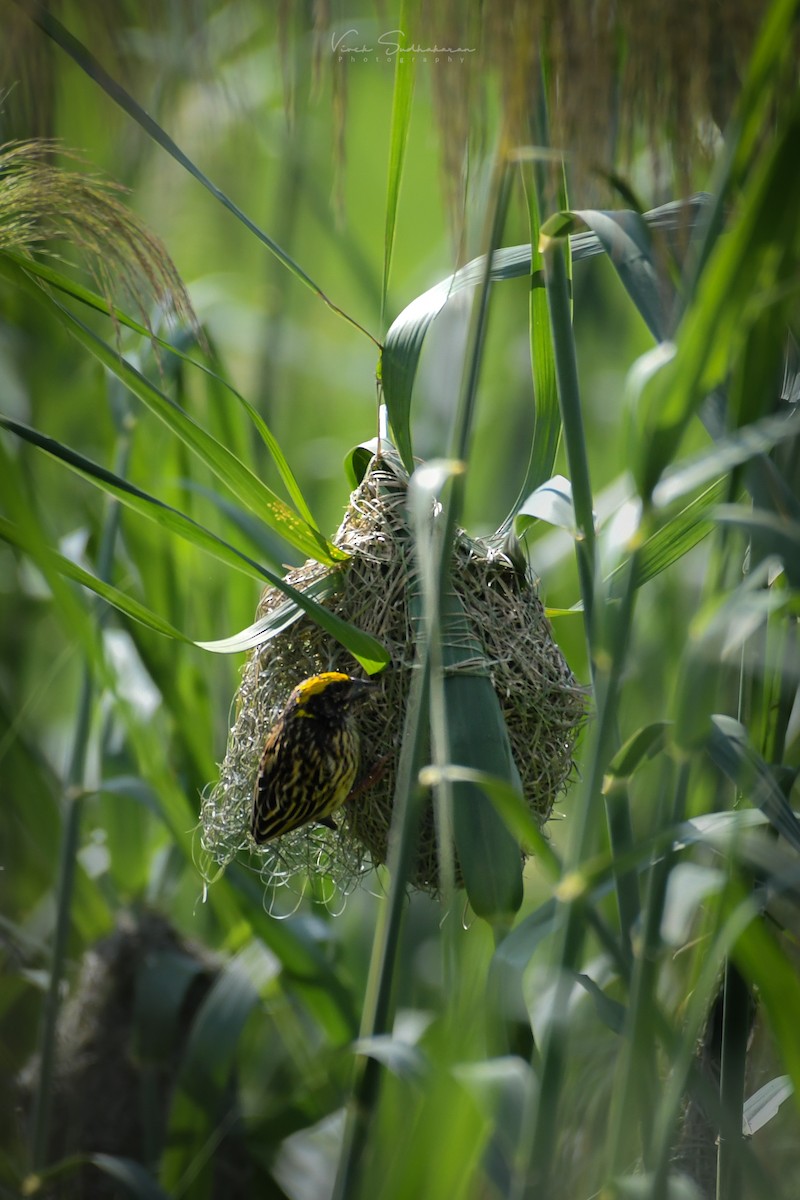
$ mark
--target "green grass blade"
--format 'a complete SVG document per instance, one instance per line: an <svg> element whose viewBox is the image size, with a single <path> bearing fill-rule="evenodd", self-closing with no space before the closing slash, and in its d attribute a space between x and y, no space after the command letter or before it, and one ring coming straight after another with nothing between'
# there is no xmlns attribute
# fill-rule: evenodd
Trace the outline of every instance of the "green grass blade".
<svg viewBox="0 0 800 1200"><path fill-rule="evenodd" d="M413 385L424 340L430 326L449 300L463 291L480 285L485 275L485 256L480 256L415 299L398 315L387 333L383 350L381 371L383 387L396 444L408 471L413 471L413 454L410 435L410 408ZM666 230L690 228L702 221L708 206L708 197L701 195L686 201L673 202L643 214L645 224ZM533 259L530 244L495 249L488 278L494 283L532 275L532 287L540 288L540 276L531 272ZM595 233L579 233L570 237L570 254L573 263L603 252L606 248Z"/></svg>
<svg viewBox="0 0 800 1200"><path fill-rule="evenodd" d="M795 437L800 433L800 411L794 406L792 411L764 417L719 439L713 446L681 461L667 471L651 493L655 507L664 507L713 479Z"/></svg>
<svg viewBox="0 0 800 1200"><path fill-rule="evenodd" d="M134 1160L112 1155L96 1153L88 1156L87 1160L117 1184L122 1185L128 1194L136 1200L168 1200L168 1193L163 1190L144 1167Z"/></svg>
<svg viewBox="0 0 800 1200"><path fill-rule="evenodd" d="M796 1096L800 1094L800 1043L795 1017L800 1008L800 980L795 967L763 921L752 921L742 933L733 948L732 957L745 977L757 988L760 1006L766 1011L771 1032L780 1050L781 1062L792 1082Z"/></svg>
<svg viewBox="0 0 800 1200"><path fill-rule="evenodd" d="M490 920L506 918L518 909L522 899L521 857L519 846L485 794L468 776L452 782L446 771L451 763L504 779L521 789L504 719L481 644L470 625L460 598L450 590L442 593L442 557L451 553L445 513L433 524L430 517L432 503L439 498L447 481L460 475L460 462L433 462L418 469L410 482L409 499L422 590L423 630L431 663L431 745L438 783L440 866L441 875L454 870L450 840L452 836L470 903L477 914Z"/></svg>
<svg viewBox="0 0 800 1200"><path fill-rule="evenodd" d="M554 880L560 879L561 863L549 840L545 837L529 809L520 791L507 780L466 766L449 765L442 768L426 767L420 774L420 782L425 786L434 786L443 775L454 783L470 783L481 789L490 800L514 839L529 853L535 853L549 877Z"/></svg>
<svg viewBox="0 0 800 1200"><path fill-rule="evenodd" d="M651 758L662 750L670 723L663 721L658 721L642 727L629 737L616 753L609 764L604 783L604 792L621 781L628 781L643 761Z"/></svg>
<svg viewBox="0 0 800 1200"><path fill-rule="evenodd" d="M42 4L34 1L27 9L31 18L89 77L159 145L241 223L301 282L313 292L334 312L367 336L375 345L379 345L377 339L334 303L311 277L271 238L236 205L222 190L213 183L160 126L117 81L110 76L91 52Z"/></svg>
<svg viewBox="0 0 800 1200"><path fill-rule="evenodd" d="M34 507L28 501L27 490L17 463L9 454L0 438L0 496L5 502L6 510L12 514L14 521L3 516L0 536L26 553L41 571L53 596L54 606L72 642L77 642L93 669L99 671L105 683L110 681L95 621L70 588L64 584L58 565L52 560L48 542Z"/></svg>
<svg viewBox="0 0 800 1200"><path fill-rule="evenodd" d="M46 570L49 576L54 572L87 588L132 619L161 634L188 643L192 641L168 622L142 604L49 547L33 547L27 532L0 515L0 538L30 555L37 565Z"/></svg>
<svg viewBox="0 0 800 1200"><path fill-rule="evenodd" d="M69 333L109 370L161 420L229 489L236 499L254 512L299 551L328 565L347 557L325 540L320 533L295 513L231 452L204 429L175 402L158 389L133 366L58 302L50 299Z"/></svg>
<svg viewBox="0 0 800 1200"><path fill-rule="evenodd" d="M503 919L517 911L522 901L521 855L517 842L483 788L466 778L455 780L453 791L453 829L456 849L470 903L476 914L488 920ZM450 751L455 764L519 784L511 753L506 725L489 676L457 673L444 678L444 688Z"/></svg>
<svg viewBox="0 0 800 1200"><path fill-rule="evenodd" d="M713 716L707 747L711 759L735 784L737 788L752 805L762 811L776 831L782 835L796 850L800 851L800 822L769 766L751 745L745 727L732 718L720 714Z"/></svg>
<svg viewBox="0 0 800 1200"><path fill-rule="evenodd" d="M138 1200L171 1200L168 1195L138 1161L116 1155L96 1153L85 1155L73 1155L29 1177L23 1184L23 1189L33 1194L44 1189L54 1195L63 1190L57 1187L57 1180L71 1181L71 1177L88 1165L94 1166L111 1181L124 1189L124 1194ZM74 1194L74 1185L66 1181L67 1194ZM3 1188L3 1194L10 1197L12 1193ZM120 1195L119 1188L115 1186L114 1195Z"/></svg>
<svg viewBox="0 0 800 1200"><path fill-rule="evenodd" d="M544 285L543 262L539 247L541 221L535 180L529 188L529 218L533 251L531 262L531 281L529 299L529 334L534 396L534 427L530 461L526 479L522 489L523 495L537 488L552 476L561 430L550 314Z"/></svg>
<svg viewBox="0 0 800 1200"><path fill-rule="evenodd" d="M742 317L758 294L781 313L787 288L795 290L799 252L795 216L800 199L796 149L800 138L800 101L796 101L747 182L734 224L724 238L719 238L698 282L694 298L677 331L675 356L650 378L639 399L637 416L642 450L635 461L638 484L643 495L650 496L679 445L685 429L704 398L718 386L724 384L741 347Z"/></svg>
<svg viewBox="0 0 800 1200"><path fill-rule="evenodd" d="M56 551L43 545L32 549L30 538L25 530L0 515L0 538L28 553L50 575L55 572L89 589L132 619L160 634L216 653L237 653L248 645L257 645L274 635L267 625L252 626L242 634L219 641L195 641L179 630L168 621L125 593L95 576ZM312 597L293 588L279 577L261 568L262 574L276 587L281 590L303 611L350 651L369 674L382 670L389 661L388 651L376 639L353 626L315 601ZM254 633L258 640L252 640Z"/></svg>
<svg viewBox="0 0 800 1200"><path fill-rule="evenodd" d="M558 242L549 239L544 254L547 295L553 338L558 394L566 452L570 470L570 478L577 533L576 550L582 595L591 650L591 621L594 592L595 550L595 533L591 483L579 388L564 249Z"/></svg>
<svg viewBox="0 0 800 1200"><path fill-rule="evenodd" d="M640 214L632 211L568 210L553 215L542 224L540 246L545 249L549 240L566 237L580 225L585 225L594 232L613 265L632 300L657 341L662 341L668 334L670 313L668 303L671 296L665 297L662 284L658 277L653 259L650 235L646 221Z"/></svg>
<svg viewBox="0 0 800 1200"><path fill-rule="evenodd" d="M214 1171L213 1151L216 1144L213 1134L231 1099L225 1096L234 1069L239 1042L245 1022L260 1002L260 991L276 973L279 963L257 940L228 965L215 982L199 1009L190 1032L171 1106L167 1144L160 1165L160 1184L169 1195L181 1194L190 1179L194 1189L199 1177L210 1186Z"/></svg>
<svg viewBox="0 0 800 1200"><path fill-rule="evenodd" d="M715 528L714 515L720 501L729 494L729 483L727 479L721 479L714 483L662 526L643 541L636 554L634 586L640 588L679 560L705 538ZM618 597L625 585L625 577L629 561L627 557L605 579L611 597Z"/></svg>
<svg viewBox="0 0 800 1200"><path fill-rule="evenodd" d="M0 427L4 428L53 457L109 495L113 496L132 510L228 565L255 578L273 580L274 574L189 517L162 501L150 495L116 474L51 438L8 418L0 417Z"/></svg>
<svg viewBox="0 0 800 1200"><path fill-rule="evenodd" d="M384 239L384 256L381 298L381 321L383 325L394 248L397 213L411 114L416 71L416 53L398 54L396 60L389 138L389 161ZM402 0L398 27L408 31L416 26L419 0Z"/></svg>
<svg viewBox="0 0 800 1200"><path fill-rule="evenodd" d="M791 520L786 516L735 505L719 505L714 512L714 517L717 522L740 529L749 538L757 538L760 556L773 555L780 558L791 586L796 589L800 588L800 522Z"/></svg>
<svg viewBox="0 0 800 1200"><path fill-rule="evenodd" d="M101 296L45 264L4 251L0 258L0 270L13 283L21 283L19 271L28 277L33 277L114 320L207 376L230 393L245 410L273 459L290 497L304 520L313 528L318 528L292 471L277 441L258 411L220 373L216 353L210 350L216 369L194 358L172 342L163 339L115 306L111 307ZM8 270L8 263L19 270ZM202 334L208 343L208 334Z"/></svg>

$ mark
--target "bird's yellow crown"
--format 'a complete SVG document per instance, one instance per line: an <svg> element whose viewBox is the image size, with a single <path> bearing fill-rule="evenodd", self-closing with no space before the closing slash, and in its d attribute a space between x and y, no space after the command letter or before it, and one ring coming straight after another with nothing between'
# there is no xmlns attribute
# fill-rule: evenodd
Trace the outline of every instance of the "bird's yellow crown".
<svg viewBox="0 0 800 1200"><path fill-rule="evenodd" d="M301 707L307 703L312 697L325 691L332 683L346 681L350 678L345 674L338 672L326 672L308 678L296 686L292 693L291 700Z"/></svg>

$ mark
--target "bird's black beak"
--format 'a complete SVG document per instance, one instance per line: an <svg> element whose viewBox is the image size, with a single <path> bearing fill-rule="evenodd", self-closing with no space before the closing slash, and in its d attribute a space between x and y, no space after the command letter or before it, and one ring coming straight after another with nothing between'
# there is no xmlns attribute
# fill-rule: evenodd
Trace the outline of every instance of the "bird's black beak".
<svg viewBox="0 0 800 1200"><path fill-rule="evenodd" d="M347 698L348 702L355 702L367 698L370 693L376 689L378 685L375 681L355 678L351 678Z"/></svg>

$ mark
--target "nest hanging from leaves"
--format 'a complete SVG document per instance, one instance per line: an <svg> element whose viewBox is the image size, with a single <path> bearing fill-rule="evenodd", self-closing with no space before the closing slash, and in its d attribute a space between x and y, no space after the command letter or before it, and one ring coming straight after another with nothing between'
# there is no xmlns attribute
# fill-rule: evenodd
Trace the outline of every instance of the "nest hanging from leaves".
<svg viewBox="0 0 800 1200"><path fill-rule="evenodd" d="M352 797L336 815L337 830L311 824L257 848L248 834L255 778L266 735L297 682L323 671L353 672L352 655L305 615L250 655L245 666L219 782L202 802L202 850L222 868L242 850L256 856L265 879L272 885L298 878L326 876L346 895L363 875L386 860L397 763L415 653L409 597L415 570L413 544L406 517L406 479L384 460L374 462L350 502L334 541L352 557L335 569L310 561L286 574L286 582L303 591L333 575L337 586L325 605L355 625L381 639L391 655L391 664L378 678L380 687L359 710L362 779L379 767L375 781ZM546 821L571 772L574 740L585 713L585 697L555 642L534 585L504 554L461 532L456 538L451 582L486 653L482 668L489 673L502 708L526 801L540 825ZM417 855L409 883L436 895L439 890L438 856L432 805L425 807ZM284 593L266 588L256 614L261 618L285 605Z"/></svg>

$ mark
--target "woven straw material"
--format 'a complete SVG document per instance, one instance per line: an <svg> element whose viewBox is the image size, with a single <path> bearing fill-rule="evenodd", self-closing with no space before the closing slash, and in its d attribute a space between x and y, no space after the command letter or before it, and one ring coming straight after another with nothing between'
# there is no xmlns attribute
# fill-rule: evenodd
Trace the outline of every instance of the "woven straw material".
<svg viewBox="0 0 800 1200"><path fill-rule="evenodd" d="M249 656L245 666L219 782L202 802L202 847L211 862L223 866L242 850L258 856L265 879L273 885L306 874L329 877L345 895L365 873L386 860L398 755L415 653L412 609L417 590L413 544L406 517L406 480L383 461L374 464L353 495L334 541L351 556L345 564L332 569L311 561L287 574L286 581L302 591L334 570L338 576L335 594L325 602L330 609L381 640L391 654L391 664L378 678L379 688L360 709L361 780L376 776L338 811L336 831L312 824L256 849L248 833L256 772L266 735L298 681L323 671L356 671L350 653L305 616ZM577 683L554 640L535 586L502 553L460 532L456 541L450 580L465 609L474 635L485 650L480 662L461 662L458 668L489 673L502 708L527 804L541 826L570 777L574 741L585 714L585 691ZM409 883L434 894L439 892L438 856L432 805L428 805L421 823L418 854ZM259 617L280 608L286 597L275 588L266 588L258 608Z"/></svg>

